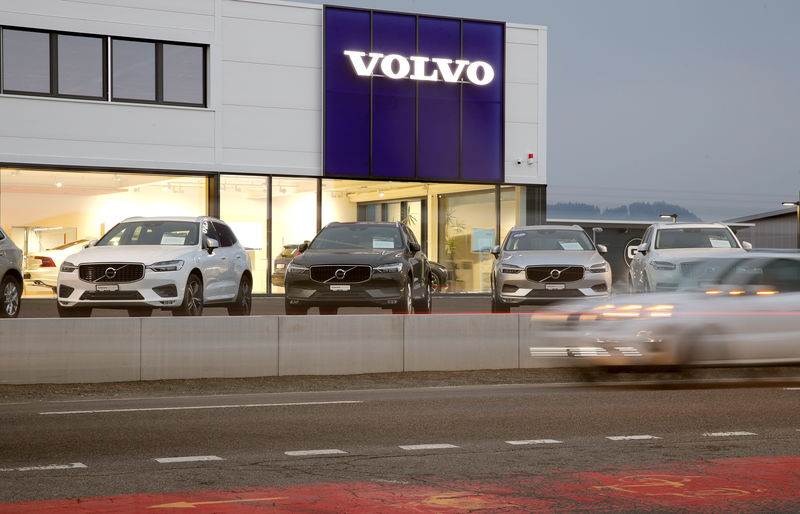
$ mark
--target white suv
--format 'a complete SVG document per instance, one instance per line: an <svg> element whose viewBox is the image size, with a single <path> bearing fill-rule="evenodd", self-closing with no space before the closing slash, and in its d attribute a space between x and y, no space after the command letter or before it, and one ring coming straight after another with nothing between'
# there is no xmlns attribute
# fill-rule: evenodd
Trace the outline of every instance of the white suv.
<svg viewBox="0 0 800 514"><path fill-rule="evenodd" d="M18 317L20 310L20 305L23 288L22 273L22 252L0 228L0 318L13 318Z"/></svg>
<svg viewBox="0 0 800 514"><path fill-rule="evenodd" d="M230 314L249 315L252 302L252 273L250 259L228 225L213 217L188 217L142 218L128 218L114 227L95 243L65 259L58 274L57 303L60 316L89 316L93 308L125 308L130 316L149 316L154 308L170 309L174 315L201 315L204 305L226 305Z"/></svg>
<svg viewBox="0 0 800 514"><path fill-rule="evenodd" d="M630 264L630 284L633 292L672 291L686 287L691 287L694 272L702 261L712 258L741 255L752 248L751 243L739 241L733 232L727 225L720 223L655 223L647 229Z"/></svg>

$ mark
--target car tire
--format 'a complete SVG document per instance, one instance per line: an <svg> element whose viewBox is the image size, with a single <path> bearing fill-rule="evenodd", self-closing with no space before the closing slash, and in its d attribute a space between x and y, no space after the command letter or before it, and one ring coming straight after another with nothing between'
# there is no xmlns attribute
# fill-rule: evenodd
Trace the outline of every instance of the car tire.
<svg viewBox="0 0 800 514"><path fill-rule="evenodd" d="M401 297L399 304L392 308L393 313L398 314L411 314L413 309L412 299L411 292L411 285L409 280L405 285Z"/></svg>
<svg viewBox="0 0 800 514"><path fill-rule="evenodd" d="M309 307L305 307L296 305L291 305L288 300L285 300L285 315L303 315L307 314L308 308Z"/></svg>
<svg viewBox="0 0 800 514"><path fill-rule="evenodd" d="M227 309L229 315L246 316L250 315L252 308L252 282L250 278L246 276L243 276L240 282L236 298L233 304L229 305Z"/></svg>
<svg viewBox="0 0 800 514"><path fill-rule="evenodd" d="M495 298L493 294L491 302L491 313L510 313L510 305L506 304L500 300Z"/></svg>
<svg viewBox="0 0 800 514"><path fill-rule="evenodd" d="M0 317L5 318L15 318L19 316L21 303L22 287L19 281L12 276L6 275L0 283L0 300L2 303L0 310Z"/></svg>
<svg viewBox="0 0 800 514"><path fill-rule="evenodd" d="M84 317L91 317L92 308L84 307L63 307L57 303L57 309L59 316L63 318Z"/></svg>
<svg viewBox="0 0 800 514"><path fill-rule="evenodd" d="M431 276L430 282L431 290L435 293L439 292L439 291L441 287L441 282L438 275L436 273L432 273Z"/></svg>
<svg viewBox="0 0 800 514"><path fill-rule="evenodd" d="M184 292L184 298L181 306L172 311L174 316L201 316L203 311L203 285L201 279L195 274L191 274L188 279Z"/></svg>
<svg viewBox="0 0 800 514"><path fill-rule="evenodd" d="M336 315L338 311L338 307L320 307L319 310L321 315Z"/></svg>
<svg viewBox="0 0 800 514"><path fill-rule="evenodd" d="M432 284L430 280L429 280L426 286L426 291L424 297L414 305L414 311L417 313L422 313L424 314L431 313L432 309Z"/></svg>
<svg viewBox="0 0 800 514"><path fill-rule="evenodd" d="M126 309L129 317L151 317L153 309L148 307L135 307Z"/></svg>

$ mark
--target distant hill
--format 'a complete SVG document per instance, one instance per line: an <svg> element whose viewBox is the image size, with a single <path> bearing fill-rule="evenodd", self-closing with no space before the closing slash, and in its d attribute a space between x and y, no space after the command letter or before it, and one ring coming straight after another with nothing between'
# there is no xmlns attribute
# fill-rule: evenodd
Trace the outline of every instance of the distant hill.
<svg viewBox="0 0 800 514"><path fill-rule="evenodd" d="M659 221L661 214L678 214L678 221L685 222L700 222L703 221L693 213L682 207L664 202L649 203L645 202L636 202L618 207L601 210L598 206L581 203L568 202L547 205L547 219L592 219L646 221Z"/></svg>

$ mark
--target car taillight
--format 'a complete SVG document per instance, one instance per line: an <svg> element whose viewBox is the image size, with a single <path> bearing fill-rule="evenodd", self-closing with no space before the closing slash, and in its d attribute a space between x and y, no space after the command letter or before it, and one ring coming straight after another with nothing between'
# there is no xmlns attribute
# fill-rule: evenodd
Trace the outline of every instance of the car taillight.
<svg viewBox="0 0 800 514"><path fill-rule="evenodd" d="M34 259L38 259L40 262L40 267L55 267L55 263L54 262L50 257L42 256L34 256Z"/></svg>

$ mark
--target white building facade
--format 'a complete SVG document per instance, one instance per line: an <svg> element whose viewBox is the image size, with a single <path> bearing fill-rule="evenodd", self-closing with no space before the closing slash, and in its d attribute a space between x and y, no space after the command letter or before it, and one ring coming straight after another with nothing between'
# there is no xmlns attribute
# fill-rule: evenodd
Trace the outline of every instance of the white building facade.
<svg viewBox="0 0 800 514"><path fill-rule="evenodd" d="M280 294L283 290L272 282L273 262L287 245L310 239L328 222L366 220L405 221L418 234L430 258L446 265L452 274L452 292L487 292L491 258L487 247L499 243L512 225L544 223L546 176L546 28L494 21L470 20L262 0L5 0L0 6L0 160L0 224L31 259L38 252L81 238L94 239L129 215L215 215L230 223L254 260L255 293ZM368 20L364 43L354 58L334 49L335 18ZM423 55L424 39L440 24L450 24L462 39L459 55ZM467 59L469 35L474 32L474 48L485 47L483 28L501 34L500 63ZM436 138L449 132L428 124L453 112L452 151ZM365 91L362 100L336 87L336 74ZM490 141L498 156L482 164L487 152L471 141ZM402 137L380 132L377 127L407 125ZM27 296L53 294L48 288L25 284ZM417 47L393 50L392 43L415 38ZM493 86L500 100L482 99ZM375 59L373 74L362 74ZM362 121L365 133L353 128Z"/></svg>

